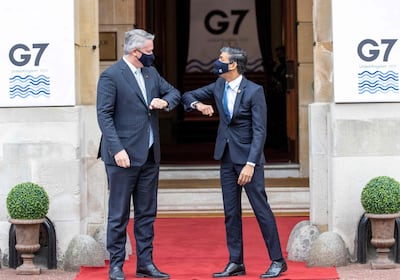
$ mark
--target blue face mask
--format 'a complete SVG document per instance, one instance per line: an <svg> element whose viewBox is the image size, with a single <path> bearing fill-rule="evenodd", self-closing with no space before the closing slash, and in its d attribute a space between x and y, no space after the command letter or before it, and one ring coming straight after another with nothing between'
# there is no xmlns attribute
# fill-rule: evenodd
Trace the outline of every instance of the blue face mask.
<svg viewBox="0 0 400 280"><path fill-rule="evenodd" d="M151 66L155 59L155 58L154 54L146 54L142 52L141 52L142 54L140 58L138 60L146 67L147 67Z"/></svg>
<svg viewBox="0 0 400 280"><path fill-rule="evenodd" d="M214 63L214 73L218 75L220 75L229 72L229 67L228 69L229 63L227 63L221 62L218 58Z"/></svg>

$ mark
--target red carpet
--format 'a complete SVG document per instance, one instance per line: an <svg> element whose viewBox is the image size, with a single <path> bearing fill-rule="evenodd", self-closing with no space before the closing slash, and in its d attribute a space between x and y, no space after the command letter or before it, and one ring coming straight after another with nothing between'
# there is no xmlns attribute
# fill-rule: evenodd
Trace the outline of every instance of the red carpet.
<svg viewBox="0 0 400 280"><path fill-rule="evenodd" d="M228 260L225 237L224 222L223 218L158 218L155 225L154 260L159 269L169 274L172 280L205 280L216 279L211 277L212 273L223 270ZM240 280L249 279L260 279L259 275L267 270L270 262L258 225L254 217L247 217L243 219L244 241L244 257L247 275L228 278ZM276 279L304 279L308 280L319 279L339 279L335 267L323 268L307 268L305 263L288 261L288 270ZM277 217L277 221L282 247L287 258L286 247L289 235L292 229L297 223L308 218L306 217ZM91 280L108 279L108 267L100 268L82 267L75 280ZM135 279L136 263L135 255L132 255L129 261L125 261L124 270L127 280ZM132 245L135 245L132 236L132 227L130 223L128 231L131 237Z"/></svg>

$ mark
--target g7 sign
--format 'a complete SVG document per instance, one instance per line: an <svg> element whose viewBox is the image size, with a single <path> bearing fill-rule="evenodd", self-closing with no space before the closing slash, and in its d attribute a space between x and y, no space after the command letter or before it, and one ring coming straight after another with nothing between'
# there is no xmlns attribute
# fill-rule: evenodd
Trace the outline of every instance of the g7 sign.
<svg viewBox="0 0 400 280"><path fill-rule="evenodd" d="M31 58L30 50L29 47L23 44L16 44L10 49L9 54L9 58L12 64L13 64L17 66L23 66L29 63ZM40 62L40 60L45 50L49 44L50 43L34 43L32 46L33 49L39 49L39 50L35 58L34 66L39 66ZM20 54L18 58L15 57L15 53L20 50L21 50L26 53L24 54Z"/></svg>
<svg viewBox="0 0 400 280"><path fill-rule="evenodd" d="M207 31L211 33L216 35L221 34L227 31L232 20L229 17L224 11L218 10L211 10L206 16L204 20L204 24ZM242 22L249 10L231 10L231 16L237 16L237 18L234 24L233 34L236 35L239 33L239 30ZM217 26L212 26L211 22L216 16L217 18ZM224 19L228 19L226 20L220 20L221 18Z"/></svg>
<svg viewBox="0 0 400 280"><path fill-rule="evenodd" d="M384 51L383 60L381 61L387 62L391 51L393 47L397 41L397 39L382 39L380 43L382 44L380 45L375 41L371 39L365 39L360 42L357 49L358 54L361 59L365 61L370 62L376 60L379 56L382 49L383 47ZM369 50L369 54L366 55L364 52L367 47ZM385 49L382 45L387 45Z"/></svg>

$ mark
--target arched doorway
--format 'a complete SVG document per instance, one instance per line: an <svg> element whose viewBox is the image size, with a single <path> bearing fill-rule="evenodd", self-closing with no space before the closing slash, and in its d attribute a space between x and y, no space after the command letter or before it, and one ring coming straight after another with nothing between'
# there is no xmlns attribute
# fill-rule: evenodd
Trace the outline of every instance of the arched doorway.
<svg viewBox="0 0 400 280"><path fill-rule="evenodd" d="M267 163L287 163L298 162L298 110L297 77L296 0L254 0L254 6L256 18L257 40L253 43L259 46L262 56L262 70L246 72L246 76L251 80L264 86L268 110L268 132L265 148ZM136 0L136 27L146 29L156 35L155 47L156 61L156 66L162 75L182 92L203 86L215 80L216 76L205 69L195 72L187 71L191 21L194 20L192 16L196 11L191 10L191 0ZM167 113L162 113L160 119L162 154L162 163L169 164L211 164L215 163L212 157L218 121L218 115L211 118L202 116L197 112L184 112L180 105L175 111ZM217 47L214 51L216 58L220 51ZM233 11L229 10L226 14Z"/></svg>

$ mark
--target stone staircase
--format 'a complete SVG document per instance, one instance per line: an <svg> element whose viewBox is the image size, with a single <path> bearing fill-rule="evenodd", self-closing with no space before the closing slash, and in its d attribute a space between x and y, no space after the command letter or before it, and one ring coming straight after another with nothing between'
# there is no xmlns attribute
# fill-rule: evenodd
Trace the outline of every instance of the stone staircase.
<svg viewBox="0 0 400 280"><path fill-rule="evenodd" d="M159 216L219 216L223 215L223 208L221 191L218 177L214 178L161 178L159 182L159 203L158 210ZM309 182L308 178L285 177L287 178L267 178L265 181L267 196L272 209L276 215L309 216ZM243 189L242 200L243 215L252 215L253 212Z"/></svg>

